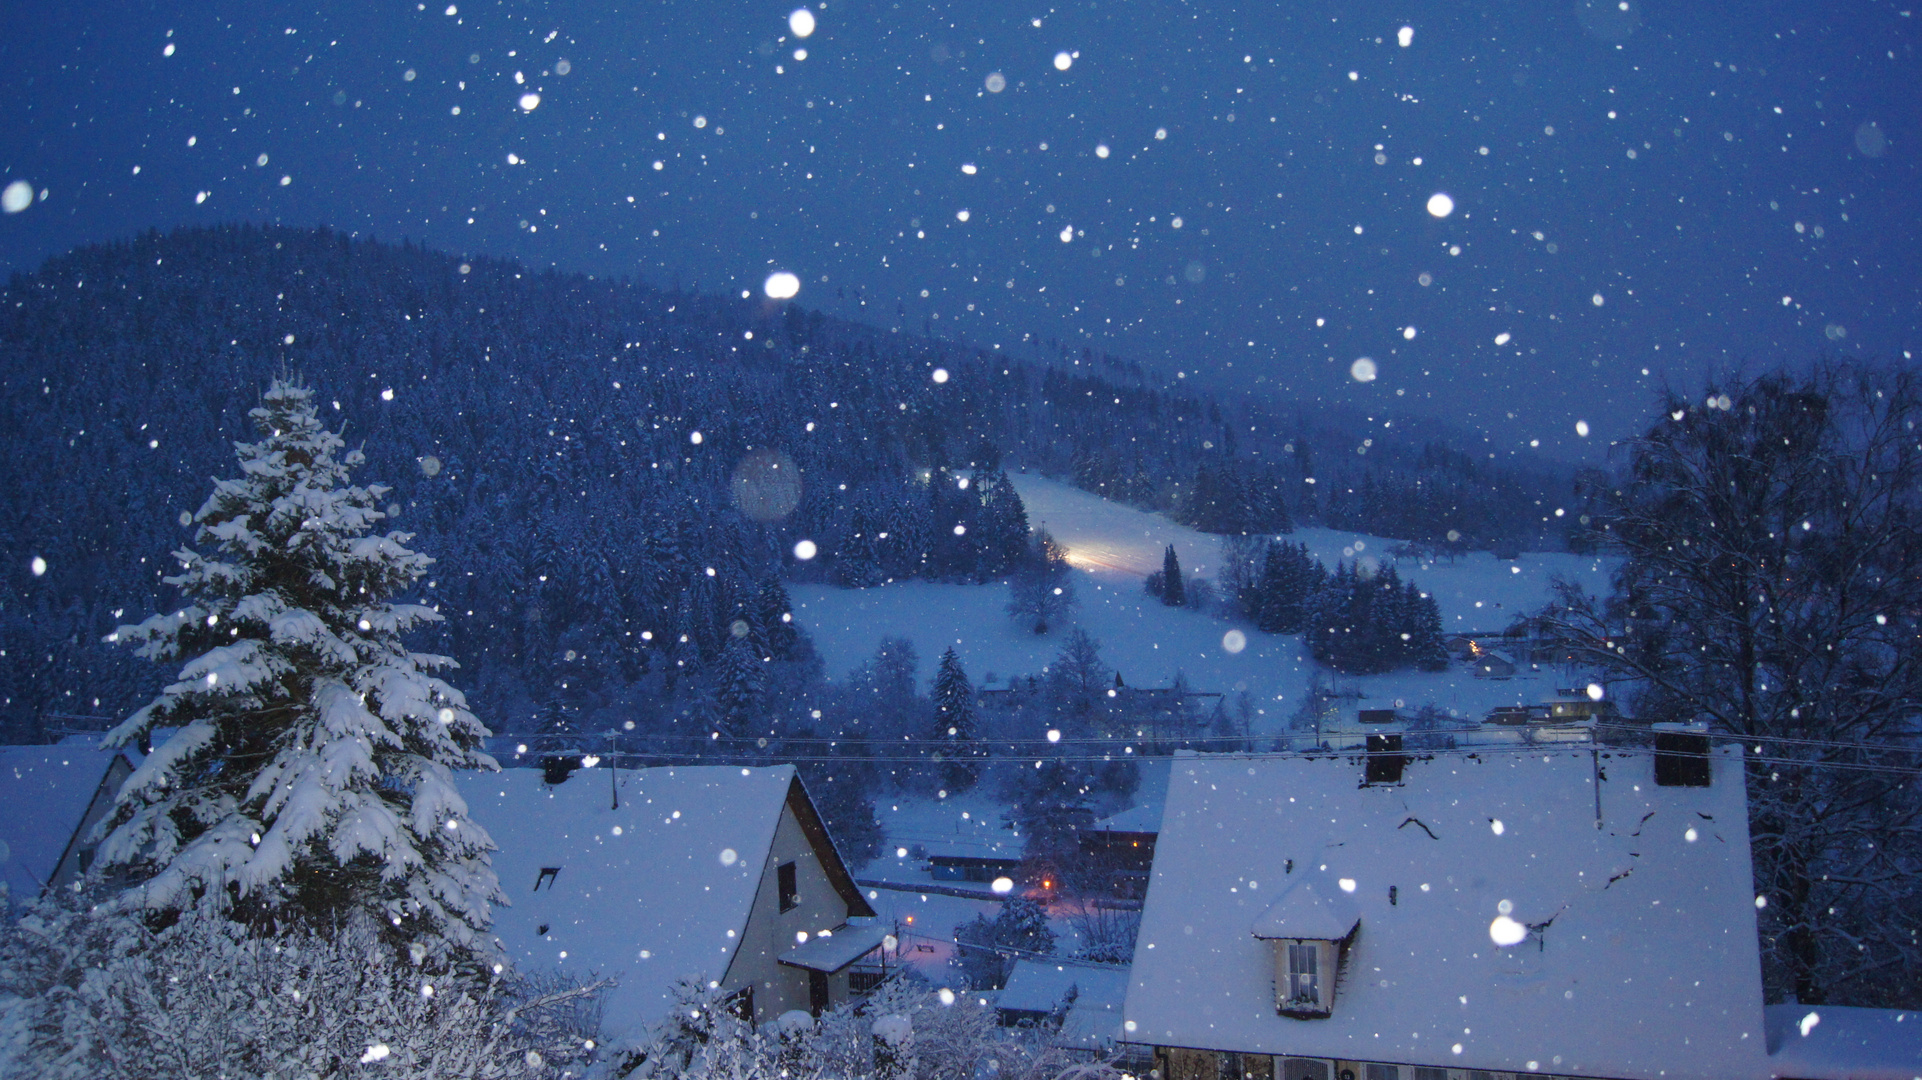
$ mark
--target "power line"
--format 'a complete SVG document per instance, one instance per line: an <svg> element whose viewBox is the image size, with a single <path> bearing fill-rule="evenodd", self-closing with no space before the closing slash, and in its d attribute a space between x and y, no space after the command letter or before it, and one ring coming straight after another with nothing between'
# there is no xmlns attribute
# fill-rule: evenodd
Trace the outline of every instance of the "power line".
<svg viewBox="0 0 1922 1080"><path fill-rule="evenodd" d="M687 759L661 762L662 766L683 765L850 764L854 763L920 765L947 764L924 756L823 754L807 755L718 755L724 760L708 760L710 755L620 751L613 754L560 750L543 752L632 759L652 757ZM1390 751L1414 758L1460 757L1465 758L1583 753L1597 750L1617 756L1651 756L1661 752L1652 747L1587 742L1544 745L1523 743ZM1776 765L1905 776L1922 776L1922 768L1861 762L1830 761L1748 754L1742 754L1742 761ZM1176 754L1143 752L1125 755L1053 754L1040 757L978 757L963 760L978 765L996 764L1023 767L1032 759L1037 765L1049 761L1080 764L1109 763L1117 761L1175 761ZM1233 750L1216 752L1218 756L1249 760L1318 760L1337 757L1367 756L1370 752L1358 747L1344 750Z"/></svg>

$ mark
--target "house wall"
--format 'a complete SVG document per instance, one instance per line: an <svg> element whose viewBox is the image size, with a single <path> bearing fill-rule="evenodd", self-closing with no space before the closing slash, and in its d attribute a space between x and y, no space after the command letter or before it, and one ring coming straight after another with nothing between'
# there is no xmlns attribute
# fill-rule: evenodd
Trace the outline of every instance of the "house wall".
<svg viewBox="0 0 1922 1080"><path fill-rule="evenodd" d="M766 1022L792 1009L810 1009L809 971L779 964L778 957L797 945L796 933L806 931L811 937L823 929L832 930L842 927L848 919L847 903L831 885L821 861L789 803L784 805L741 942L722 983L725 991L754 987L754 1023ZM798 905L785 913L779 910L778 866L789 861L796 862ZM848 1001L848 971L829 976L830 1007Z"/></svg>
<svg viewBox="0 0 1922 1080"><path fill-rule="evenodd" d="M1360 1061L1257 1054L1158 1046L1153 1054L1164 1080L1581 1080L1585 1078L1539 1073L1520 1073Z"/></svg>

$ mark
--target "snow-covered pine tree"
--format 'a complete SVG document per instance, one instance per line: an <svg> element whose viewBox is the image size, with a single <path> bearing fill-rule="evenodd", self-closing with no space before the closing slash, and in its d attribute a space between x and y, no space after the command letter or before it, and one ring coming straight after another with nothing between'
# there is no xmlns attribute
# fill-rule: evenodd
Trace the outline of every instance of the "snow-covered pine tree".
<svg viewBox="0 0 1922 1080"><path fill-rule="evenodd" d="M1420 589L1411 581L1405 586L1404 605L1410 616L1408 655L1414 665L1425 671L1442 671L1447 669L1449 660L1444 643L1442 622L1437 603L1432 595Z"/></svg>
<svg viewBox="0 0 1922 1080"><path fill-rule="evenodd" d="M752 738L763 713L767 682L763 657L753 643L752 636L744 632L731 638L723 648L716 667L715 703L717 728L723 736L731 738Z"/></svg>
<svg viewBox="0 0 1922 1080"><path fill-rule="evenodd" d="M1186 591L1175 548L1170 543L1165 550L1161 584L1160 599L1164 605L1180 607L1186 603Z"/></svg>
<svg viewBox="0 0 1922 1080"><path fill-rule="evenodd" d="M976 531L981 551L981 564L977 569L985 576L997 576L1020 562L1029 543L1030 523L1020 496L1004 472L997 467L977 473L972 489L980 503Z"/></svg>
<svg viewBox="0 0 1922 1080"><path fill-rule="evenodd" d="M979 766L975 759L981 755L973 689L951 645L941 657L931 692L933 711L933 741L941 745L944 762L940 775L950 791L966 791L978 780Z"/></svg>
<svg viewBox="0 0 1922 1080"><path fill-rule="evenodd" d="M793 620L791 600L780 578L770 577L759 586L756 613L769 656L775 661L796 660L803 653L801 635Z"/></svg>
<svg viewBox="0 0 1922 1080"><path fill-rule="evenodd" d="M364 458L320 422L311 390L280 377L250 414L263 438L236 445L242 478L220 481L196 515L198 550L178 550L183 572L165 580L187 594L184 608L118 629L110 639L134 643L143 657L181 666L176 681L107 735L107 745L147 744L160 729L176 729L125 783L106 822L96 865L132 879L124 902L156 915L194 909L223 911L262 928L303 924L322 930L371 924L386 941L456 958L486 953L491 902L503 898L489 863L490 837L472 821L450 775L453 769L498 768L479 746L488 732L467 709L462 693L431 673L455 665L449 658L409 651L401 633L442 618L430 607L393 600L418 584L434 560L405 547L409 533L374 533L387 487L348 485L349 469Z"/></svg>
<svg viewBox="0 0 1922 1080"><path fill-rule="evenodd" d="M1353 634L1353 598L1356 575L1345 563L1338 563L1336 569L1304 604L1303 613L1304 640L1316 661L1342 671L1348 642Z"/></svg>

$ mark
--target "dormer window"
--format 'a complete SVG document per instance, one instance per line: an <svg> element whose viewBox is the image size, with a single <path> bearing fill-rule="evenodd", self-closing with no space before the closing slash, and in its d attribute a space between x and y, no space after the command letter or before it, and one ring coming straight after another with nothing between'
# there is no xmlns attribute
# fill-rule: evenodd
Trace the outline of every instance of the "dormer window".
<svg viewBox="0 0 1922 1080"><path fill-rule="evenodd" d="M1275 1008L1279 1015L1299 1019L1328 1018L1332 1013L1342 954L1359 929L1360 915L1352 894L1357 882L1342 878L1333 887L1316 877L1307 877L1294 884L1252 925L1253 936L1268 943L1273 950Z"/></svg>
<svg viewBox="0 0 1922 1080"><path fill-rule="evenodd" d="M1280 939L1274 941L1276 1010L1279 1015L1300 1019L1326 1018L1332 1014L1335 976L1337 972L1342 941L1319 939Z"/></svg>

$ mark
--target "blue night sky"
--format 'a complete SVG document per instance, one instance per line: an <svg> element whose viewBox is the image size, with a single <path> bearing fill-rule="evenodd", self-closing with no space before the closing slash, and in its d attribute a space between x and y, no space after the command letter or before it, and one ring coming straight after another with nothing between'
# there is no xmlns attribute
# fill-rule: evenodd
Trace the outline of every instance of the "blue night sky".
<svg viewBox="0 0 1922 1080"><path fill-rule="evenodd" d="M1502 448L1585 458L1642 423L1663 380L1692 388L1718 364L1801 362L1838 349L1897 359L1921 347L1922 70L1909 0L1741 4L1577 2L1036 3L827 0L805 40L790 27L791 3L326 3L81 4L10 0L0 7L0 186L28 180L37 201L0 219L0 270L26 270L65 248L157 227L244 220L331 227L587 273L755 292L775 269L801 276L800 303L876 323L1025 351L1028 336L1092 348L1287 402L1404 408L1470 424ZM1426 209L1437 191L1454 200L1446 219ZM1351 376L1359 357L1374 361L1373 382Z"/></svg>

